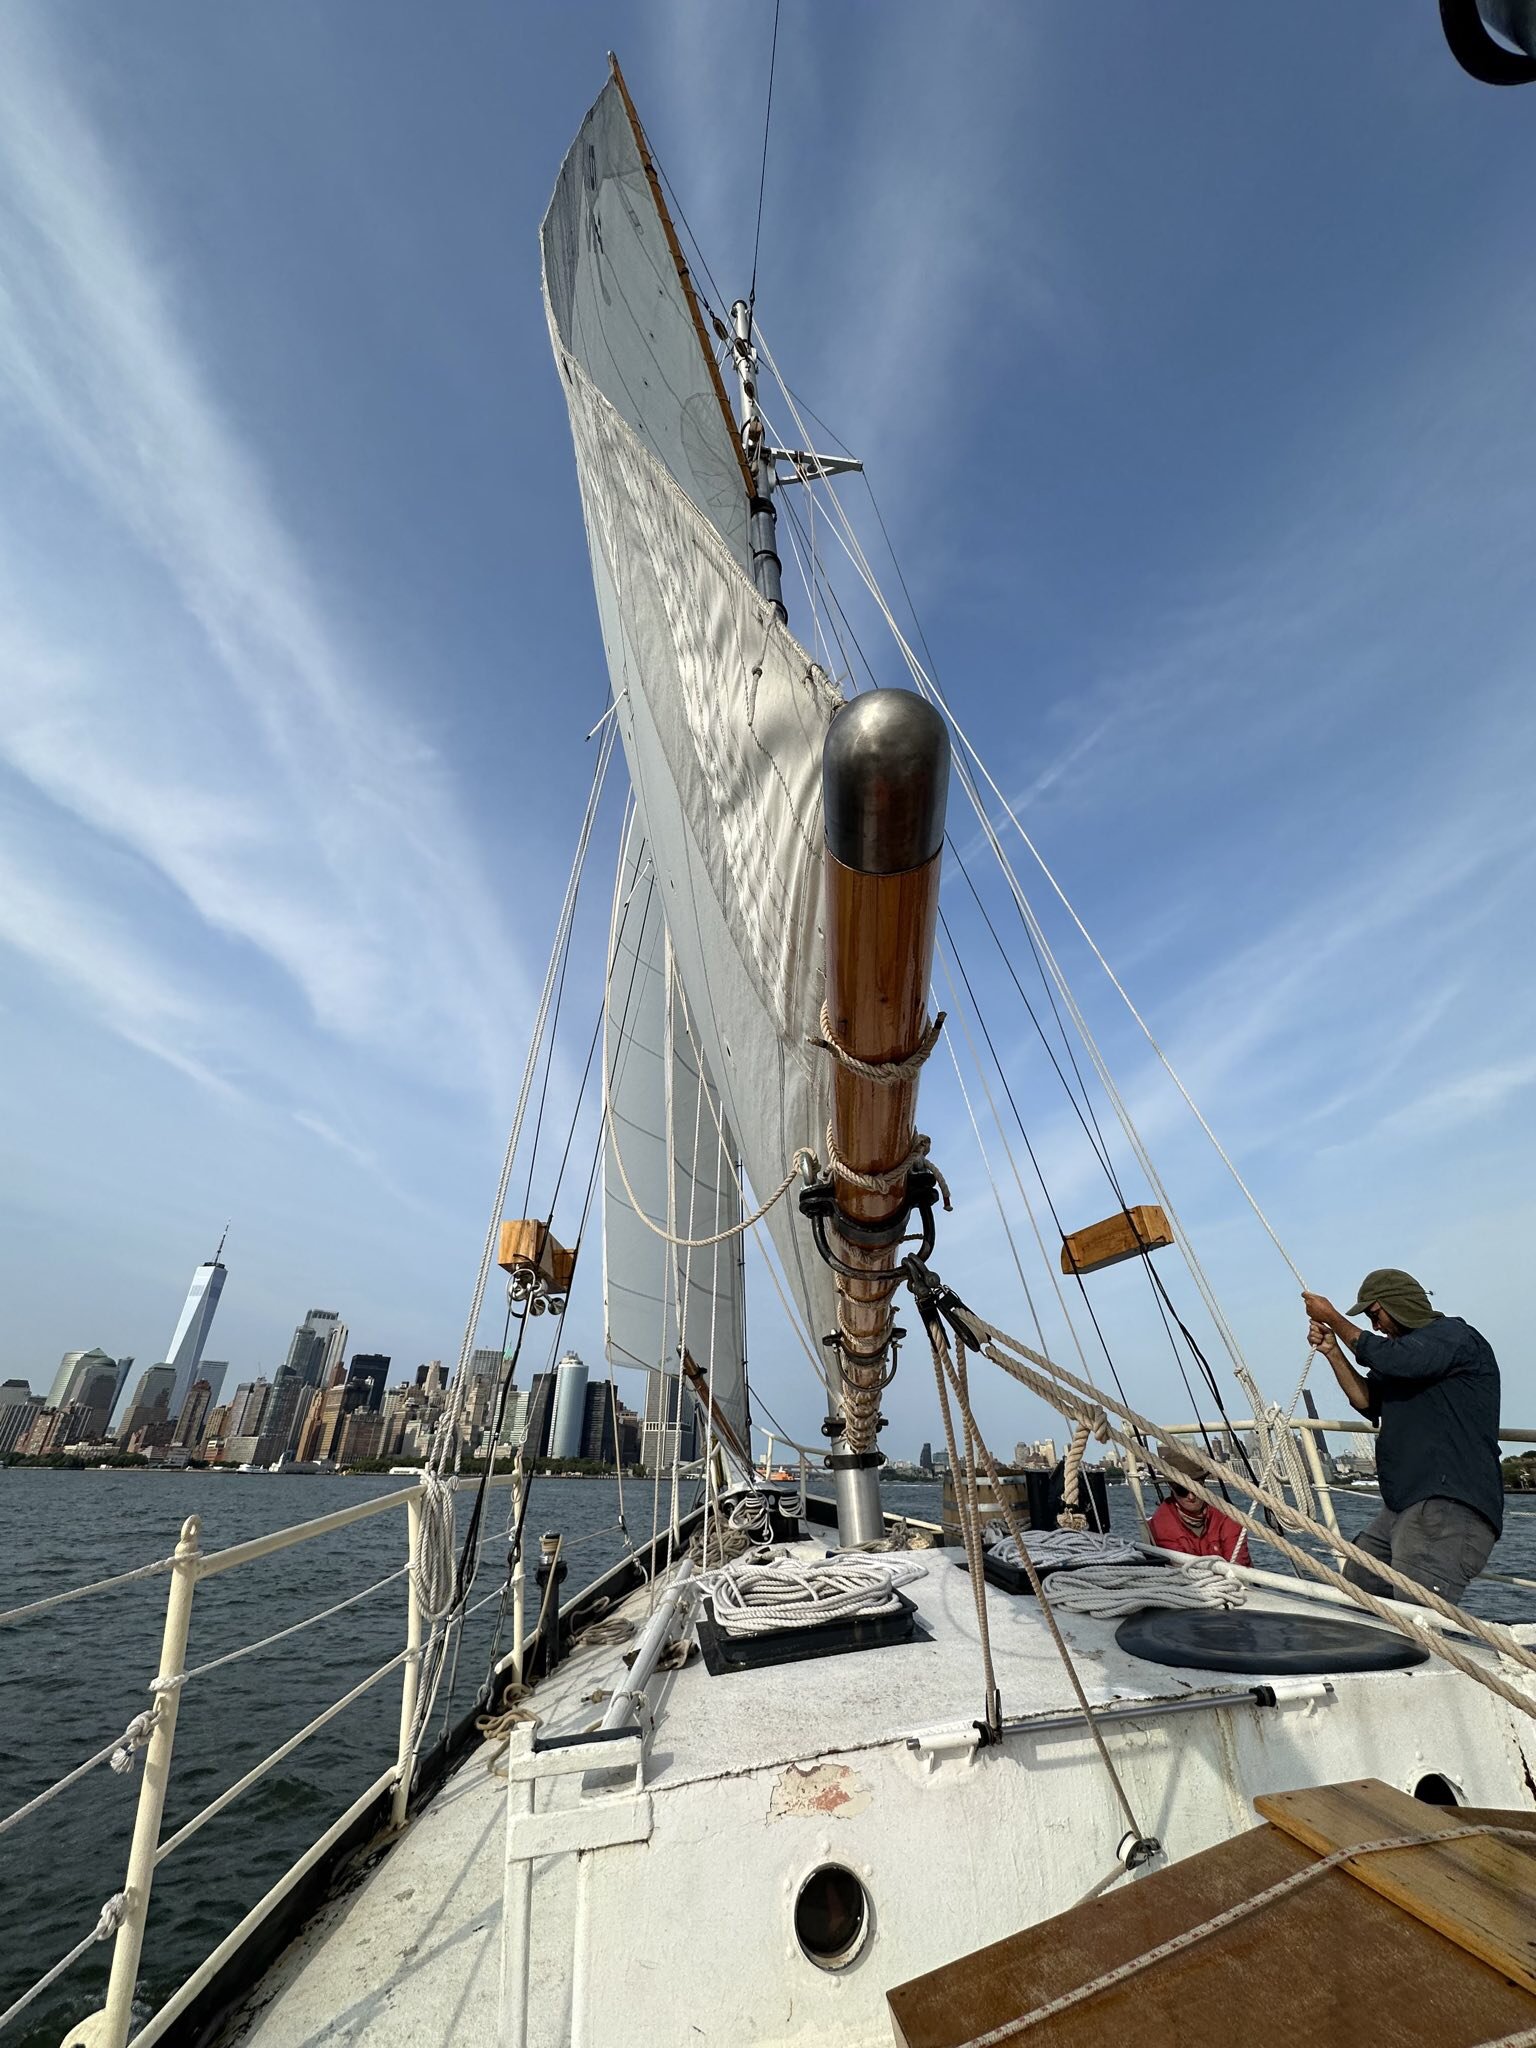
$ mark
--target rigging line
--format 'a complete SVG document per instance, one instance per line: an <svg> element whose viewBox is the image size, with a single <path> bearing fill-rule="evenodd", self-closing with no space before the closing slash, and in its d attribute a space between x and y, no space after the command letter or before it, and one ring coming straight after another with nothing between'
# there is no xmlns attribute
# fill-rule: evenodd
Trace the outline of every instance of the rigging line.
<svg viewBox="0 0 1536 2048"><path fill-rule="evenodd" d="M775 0L775 5L767 91L751 281L748 300L747 340L750 346L755 301L768 153L780 12L780 0Z"/></svg>
<svg viewBox="0 0 1536 2048"><path fill-rule="evenodd" d="M920 692L929 697L947 718L964 750L957 764L962 785L1026 919L1034 917L990 819L964 755L969 755L1133 1015L1218 1152L1246 1200L1299 1281L1301 1275L1255 1199L1176 1074L1015 813L949 703L917 657L883 595L863 549L835 493L829 493L829 502L837 516L833 531L880 609ZM1235 1335L1219 1303L1082 1012L1036 920L1035 935L1110 1100L1145 1173L1166 1210L1180 1248L1244 1389L1256 1402L1261 1400ZM779 374L765 339L761 350L776 378ZM1311 1363L1310 1354L1299 1384L1304 1385Z"/></svg>
<svg viewBox="0 0 1536 2048"><path fill-rule="evenodd" d="M950 954L959 973L971 1007L1006 1096L1058 1235L1065 1242L1059 1214L1032 1143L1026 1130L1009 1082L1000 1062L988 1027L966 969L957 949L945 914L941 907L939 919ZM1091 1300L1083 1283L1083 1277L1079 1272L1076 1276L1083 1304L1122 1401L1127 1397ZM984 1081L991 1104L990 1088Z"/></svg>
<svg viewBox="0 0 1536 2048"><path fill-rule="evenodd" d="M1206 1358L1181 1318L1177 1314L1158 1274L1154 1271L1149 1252L1143 1246L1141 1259L1154 1289L1154 1302L1158 1307L1180 1377L1190 1403L1191 1410L1199 1421L1198 1411L1199 1405L1193 1393L1183 1359L1169 1329L1163 1303L1171 1311L1205 1380L1215 1404L1239 1457L1250 1477L1254 1476L1245 1445L1233 1428L1218 1383ZM1059 1235L1065 1238L1058 1213L1032 1144L1025 1129L1012 1089L1004 1072L983 1013L953 939L947 920L941 909L940 918L946 938L955 954L955 959L990 1055L999 1075L1000 1080L1044 1194L1054 1223ZM1107 1345L1082 1274L1074 1272L1074 1278L1122 1401L1128 1398ZM1110 1175L1110 1181L1124 1210L1125 1204L1116 1179L1107 1161L1102 1161ZM1202 1422L1201 1431L1208 1452L1214 1449Z"/></svg>
<svg viewBox="0 0 1536 2048"><path fill-rule="evenodd" d="M532 1035L532 1040L487 1228L450 1397L446 1407L449 1428L428 1465L439 1472L449 1453L449 1435L456 1439L458 1412L497 1238L550 1003L559 960L568 941L570 922L607 770L612 757L615 725L608 725L601 743L559 919Z"/></svg>
<svg viewBox="0 0 1536 2048"><path fill-rule="evenodd" d="M952 1013L957 1017L1003 1144L1018 1191L1070 1337L1085 1374L1090 1371L1083 1344L1060 1284L1035 1213L995 1107L980 1057L970 1033L968 1018L949 969L947 952L939 946L938 955L951 991ZM951 1044L951 1056L959 1078L958 1061Z"/></svg>
<svg viewBox="0 0 1536 2048"><path fill-rule="evenodd" d="M1125 1195L1102 1135L1098 1128L1096 1115L1093 1119L1094 1128L1091 1132L1084 1116L1082 1107L1068 1082L1031 1001L1019 982L1010 960L962 855L947 834L947 840L979 910L1024 1005L1069 1099L1072 1103L1086 1137L1106 1175L1115 1198L1122 1211L1128 1213ZM1160 1276L1154 1270L1149 1250L1145 1245L1141 1245L1139 1255L1150 1285L1154 1305L1157 1309L1161 1322L1193 1412L1197 1413L1199 1405L1193 1394L1180 1350L1169 1321L1170 1312L1183 1336L1205 1380L1209 1392L1243 1459L1247 1464L1247 1455L1239 1440L1231 1430L1231 1418L1227 1413L1220 1389L1208 1360L1174 1307ZM1023 1130L1022 1122L1012 1091L992 1043L990 1035L978 1003L977 1010L978 1022L986 1039L1012 1110L1027 1145L1029 1141ZM1079 1273L1074 1275L1091 1316L1092 1312L1083 1276ZM1090 1116L1093 1116L1092 1105L1084 1088L1084 1097ZM956 958L963 976L965 971L956 947ZM1212 1448L1209 1438L1201 1426L1208 1450ZM1059 1230L1060 1224L1052 1203L1052 1214ZM1031 1153L1032 1162L1038 1175L1040 1170ZM947 921L945 927L946 935L950 936ZM1098 1142L1095 1143L1094 1132L1098 1132ZM1070 1058L1071 1050L1069 1042L1067 1048ZM971 985L967 976L967 989ZM1079 1086L1083 1082L1079 1073ZM974 993L971 999L975 1004Z"/></svg>

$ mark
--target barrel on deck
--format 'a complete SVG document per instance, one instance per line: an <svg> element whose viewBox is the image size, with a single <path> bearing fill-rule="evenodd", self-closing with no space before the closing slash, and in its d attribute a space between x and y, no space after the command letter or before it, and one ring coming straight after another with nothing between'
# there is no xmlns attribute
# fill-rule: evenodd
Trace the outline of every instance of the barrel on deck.
<svg viewBox="0 0 1536 2048"><path fill-rule="evenodd" d="M1007 1500L1021 1526L1044 1530L1057 1528L1064 1496L1062 1467L1052 1470L1018 1467L999 1467L1000 1495L985 1472L977 1474L977 1501L982 1525L1001 1513L1001 1500ZM1106 1478L1101 1470L1084 1468L1080 1480L1080 1508L1091 1530L1107 1531L1110 1527ZM946 1545L959 1545L962 1541L955 1477L948 1471L944 1476L942 1513L943 1539Z"/></svg>

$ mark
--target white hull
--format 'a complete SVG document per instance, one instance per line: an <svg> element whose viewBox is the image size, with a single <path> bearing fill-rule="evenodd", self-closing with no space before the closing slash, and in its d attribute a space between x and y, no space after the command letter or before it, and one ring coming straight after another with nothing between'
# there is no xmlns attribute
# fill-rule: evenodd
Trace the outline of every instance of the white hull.
<svg viewBox="0 0 1536 2048"><path fill-rule="evenodd" d="M483 1750L471 1759L355 1893L328 1910L273 1971L237 2037L259 2048L318 2048L321 2043L577 2043L582 2048L673 2048L690 2041L873 2048L892 2039L884 1994L893 1985L1069 1907L1111 1870L1126 1826L1034 1601L987 1589L993 1651L1006 1716L1062 1716L1062 1728L976 1747L983 1684L969 1580L949 1552L932 1552L912 1593L930 1641L714 1678L697 1658L650 1687L652 1729L638 1773L563 1774L559 1750L535 1754L531 1788L488 1773ZM1530 1808L1536 1779L1536 1741L1511 1708L1437 1662L1411 1670L1333 1678L1333 1693L1314 1703L1244 1704L1108 1723L1105 1735L1140 1823L1177 1860L1251 1827L1257 1794L1372 1775L1408 1791L1438 1772L1475 1806ZM1062 1617L1092 1704L1154 1703L1246 1690L1257 1678L1174 1670L1132 1659L1114 1644L1114 1624ZM855 1871L872 1902L871 1935L850 1967L830 1973L807 1960L791 1926L794 1901L808 1873L829 1860ZM541 1739L596 1727L604 1694L626 1681L616 1648L581 1649L533 1695ZM506 1933L503 1902L532 1868L528 1971ZM1254 1606L1294 1609L1300 1597L1254 1589ZM643 1623L644 1590L620 1611Z"/></svg>

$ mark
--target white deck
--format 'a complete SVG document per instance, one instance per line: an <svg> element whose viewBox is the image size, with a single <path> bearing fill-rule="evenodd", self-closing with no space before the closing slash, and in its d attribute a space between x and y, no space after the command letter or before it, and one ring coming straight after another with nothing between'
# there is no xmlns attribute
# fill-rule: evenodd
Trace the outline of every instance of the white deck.
<svg viewBox="0 0 1536 2048"><path fill-rule="evenodd" d="M948 1731L959 1741L982 1713L982 1680L970 1583L949 1552L926 1552L927 1577L907 1588L931 1641L713 1678L698 1657L651 1688L656 1721L638 1797L627 1780L556 1777L538 1785L538 1812L629 1801L640 1837L535 1862L529 2042L669 2048L686 2041L871 2044L890 2041L883 1994L890 1985L1066 1907L1109 1868L1124 1825L1082 1726L981 1750L910 1747L913 1736ZM496 2042L516 2038L498 2026L507 1793L475 1753L355 1892L330 1907L271 1973L241 2038L256 2048ZM1256 1793L1373 1774L1409 1790L1426 1771L1442 1771L1474 1805L1530 1806L1529 1778L1507 1708L1441 1665L1339 1678L1327 1704L1266 1709L1250 1705L1115 1724L1107 1736L1143 1825L1179 1857L1250 1826ZM994 1662L1006 1716L1073 1714L1077 1704L1034 1601L987 1588ZM855 1966L837 1975L814 1968L797 1949L788 1917L803 1877L829 1857L858 1871L872 1899L875 1934ZM1090 1701L1103 1704L1245 1690L1255 1678L1165 1669L1129 1657L1114 1644L1114 1624L1061 1617ZM593 1696L623 1681L620 1649L579 1650L536 1694L541 1736L595 1727L603 1708ZM1253 1590L1250 1604L1275 1611L1307 1603ZM643 1621L643 1590L619 1611Z"/></svg>

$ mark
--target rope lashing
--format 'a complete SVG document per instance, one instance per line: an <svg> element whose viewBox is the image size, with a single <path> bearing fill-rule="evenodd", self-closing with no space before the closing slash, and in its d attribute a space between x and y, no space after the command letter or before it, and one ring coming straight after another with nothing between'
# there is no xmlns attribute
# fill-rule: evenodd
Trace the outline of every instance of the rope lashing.
<svg viewBox="0 0 1536 2048"><path fill-rule="evenodd" d="M853 1053L836 1038L828 1006L824 1000L820 1012L820 1036L807 1039L812 1048L827 1051L839 1066L860 1078L881 1085L895 1085L917 1081L938 1040L946 1020L946 1013L941 1011L927 1024L916 1047L909 1055L884 1061L865 1060Z"/></svg>
<svg viewBox="0 0 1536 2048"><path fill-rule="evenodd" d="M1224 1560L1216 1558L1194 1558L1182 1566L1166 1567L1147 1563L1088 1566L1053 1578L1050 1596L1058 1609L1097 1619L1117 1618L1150 1608L1199 1610L1232 1608L1246 1603L1247 1589Z"/></svg>
<svg viewBox="0 0 1536 2048"><path fill-rule="evenodd" d="M876 1559L860 1554L809 1560L788 1557L769 1561L748 1558L701 1576L694 1583L710 1599L716 1623L730 1637L759 1636L841 1620L889 1615L898 1611L897 1588L926 1575L926 1566L892 1555Z"/></svg>
<svg viewBox="0 0 1536 2048"><path fill-rule="evenodd" d="M936 1297L945 1296L944 1314L954 1322L957 1335L1065 1415L1076 1418L1095 1401L1145 1437L1160 1435L1159 1426L1005 1333L994 1329L928 1275L919 1277L915 1294L926 1320L939 1320ZM1189 1445L1183 1456L1211 1477L1235 1484L1261 1506L1271 1510L1280 1522L1390 1582L1413 1604L1431 1609L1524 1672L1536 1674L1536 1654L1506 1629L1482 1622L1383 1560L1368 1556L1336 1531L1330 1531L1276 1495ZM1306 1574L1329 1585L1428 1652L1496 1694L1527 1717L1536 1718L1536 1701L1447 1641L1265 1525L1235 1503L1222 1501L1210 1487L1182 1471L1178 1480L1199 1499L1236 1519L1248 1532L1270 1543ZM1171 1471L1147 1442L1136 1445L1137 1455L1168 1477ZM1109 1441L1125 1452L1136 1439L1111 1426Z"/></svg>
<svg viewBox="0 0 1536 2048"><path fill-rule="evenodd" d="M693 1238L678 1236L652 1219L642 1206L632 1187L619 1146L609 1098L607 1070L605 1063L604 1090L604 1121L607 1137L625 1194L634 1213L646 1228L673 1248L687 1250L704 1249L740 1237L760 1223L788 1192L798 1175L812 1181L819 1175L819 1164L813 1151L805 1147L797 1148L788 1171L767 1199L754 1211L739 1222L708 1236Z"/></svg>
<svg viewBox="0 0 1536 2048"><path fill-rule="evenodd" d="M135 1716L129 1723L119 1746L114 1749L109 1760L111 1769L121 1775L130 1774L134 1768L137 1751L149 1743L156 1721L156 1709L152 1707Z"/></svg>
<svg viewBox="0 0 1536 2048"><path fill-rule="evenodd" d="M943 1174L929 1157L930 1139L926 1134L916 1132L910 1151L904 1159L893 1167L875 1172L861 1172L848 1164L836 1147L833 1126L829 1121L825 1134L825 1145L829 1168L840 1178L861 1191L876 1194L889 1194L905 1188L909 1173L915 1167L926 1164L939 1190L946 1210L952 1210L950 1190Z"/></svg>
<svg viewBox="0 0 1536 2048"><path fill-rule="evenodd" d="M1029 2012L957 2044L957 2048L999 2048L1028 2031L1090 1999L1313 1882L1325 1874L1363 1856L1427 1847L1483 1835L1530 1843L1530 1831L1485 1823L1465 1826L1437 1834L1419 1834L1378 1840L1334 1851L1237 1904L1111 1970ZM1516 2035L1507 2040L1519 2041L1529 2036ZM1504 2048L1502 2043L1492 2043L1488 2048Z"/></svg>

